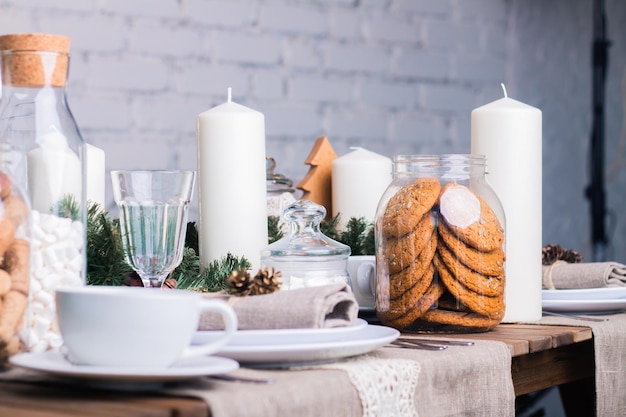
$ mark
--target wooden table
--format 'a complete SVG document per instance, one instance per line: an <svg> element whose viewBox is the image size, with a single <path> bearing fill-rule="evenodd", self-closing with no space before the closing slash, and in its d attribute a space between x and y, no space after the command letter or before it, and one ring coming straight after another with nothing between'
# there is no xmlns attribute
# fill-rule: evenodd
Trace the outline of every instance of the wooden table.
<svg viewBox="0 0 626 417"><path fill-rule="evenodd" d="M512 376L516 395L520 395L559 385L568 417L594 415L595 392L594 373L594 353L591 328L585 327L525 325L504 324L487 333L469 335L472 339L501 341L508 345L512 354ZM142 393L124 393L76 388L71 390L64 386L19 383L2 381L0 385L0 417L69 417L73 416L94 417L104 416L137 417L206 417L211 414L207 406L202 400L192 398L168 397ZM456 337L467 339L468 335L452 336L447 334L445 338ZM409 334L402 337L414 337Z"/></svg>

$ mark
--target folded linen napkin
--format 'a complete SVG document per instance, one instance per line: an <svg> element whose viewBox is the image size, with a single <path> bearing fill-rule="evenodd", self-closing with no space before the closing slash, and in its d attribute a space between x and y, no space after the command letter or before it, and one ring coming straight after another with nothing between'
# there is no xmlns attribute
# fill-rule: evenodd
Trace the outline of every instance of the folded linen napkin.
<svg viewBox="0 0 626 417"><path fill-rule="evenodd" d="M328 285L280 291L271 294L242 297L228 297L227 301L237 313L239 330L270 329L323 328L346 326L353 324L358 317L358 304L348 284L333 284ZM219 315L205 312L200 318L199 330L212 330L224 328L223 322Z"/></svg>
<svg viewBox="0 0 626 417"><path fill-rule="evenodd" d="M626 286L626 265L615 262L571 263L562 261L558 261L551 265L543 267L543 289L579 289L588 288L619 287Z"/></svg>

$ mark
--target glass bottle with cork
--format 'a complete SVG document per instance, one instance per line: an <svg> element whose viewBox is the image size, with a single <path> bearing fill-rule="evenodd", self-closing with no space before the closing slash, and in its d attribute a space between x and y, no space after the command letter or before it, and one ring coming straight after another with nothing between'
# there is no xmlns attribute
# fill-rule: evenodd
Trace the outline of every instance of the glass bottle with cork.
<svg viewBox="0 0 626 417"><path fill-rule="evenodd" d="M53 34L27 33L0 36L0 56L2 64L2 97L0 103L0 167L8 172L25 192L31 202L32 254L30 268L31 289L29 296L29 309L22 336L29 351L41 351L60 348L62 342L55 323L54 292L56 288L84 285L86 273L86 193L85 144L66 101L66 86L69 63L70 38Z"/></svg>

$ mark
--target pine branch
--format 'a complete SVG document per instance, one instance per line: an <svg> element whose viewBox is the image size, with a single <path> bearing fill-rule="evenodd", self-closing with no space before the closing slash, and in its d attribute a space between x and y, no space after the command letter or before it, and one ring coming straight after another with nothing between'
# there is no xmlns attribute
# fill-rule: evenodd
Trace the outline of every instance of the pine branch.
<svg viewBox="0 0 626 417"><path fill-rule="evenodd" d="M364 241L364 236L368 228L369 224L365 218L361 217L362 218L351 218L346 225L346 229L340 234L340 241L346 245L350 246L352 255L360 255L365 254Z"/></svg>
<svg viewBox="0 0 626 417"><path fill-rule="evenodd" d="M181 264L178 268L174 270L170 277L176 279L178 289L185 289L203 292L216 292L228 289L227 278L233 270L246 269L250 268L251 264L244 257L238 258L229 253L220 260L215 260L200 273L200 262L199 257L192 248L186 248Z"/></svg>
<svg viewBox="0 0 626 417"><path fill-rule="evenodd" d="M73 194L66 194L61 200L51 206L51 212L55 214L60 217L67 218L74 220L80 220L80 205L76 200Z"/></svg>
<svg viewBox="0 0 626 417"><path fill-rule="evenodd" d="M89 203L87 215L87 283L91 285L122 285L125 277L131 274L133 270L125 261L121 238L119 234L118 220L114 220L110 219L107 213L103 211L97 203Z"/></svg>
<svg viewBox="0 0 626 417"><path fill-rule="evenodd" d="M274 243L283 237L284 235L279 225L280 219L278 216L268 216L268 244Z"/></svg>

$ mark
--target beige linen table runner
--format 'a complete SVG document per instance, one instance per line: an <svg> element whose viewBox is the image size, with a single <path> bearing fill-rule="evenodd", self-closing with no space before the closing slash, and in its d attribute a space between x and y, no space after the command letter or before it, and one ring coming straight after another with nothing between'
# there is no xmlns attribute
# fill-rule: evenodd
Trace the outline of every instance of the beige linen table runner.
<svg viewBox="0 0 626 417"><path fill-rule="evenodd" d="M281 416L315 417L322 416L345 417L427 417L460 416L501 417L514 416L515 397L511 374L511 356L509 348L502 342L477 341L473 347L451 346L445 351L432 351L392 348L381 348L369 354L325 365L287 370L256 370L243 368L234 372L235 375L275 379L275 384L265 385L203 380L196 381L194 386L182 386L164 391L169 394L193 396L205 399L214 417L258 417Z"/></svg>
<svg viewBox="0 0 626 417"><path fill-rule="evenodd" d="M601 316L594 315L595 318L602 317L609 319L603 322L586 321L562 317L544 317L538 322L530 323L544 325L550 324L591 327L593 334L595 357L595 377L596 389L597 417L626 416L626 313Z"/></svg>

